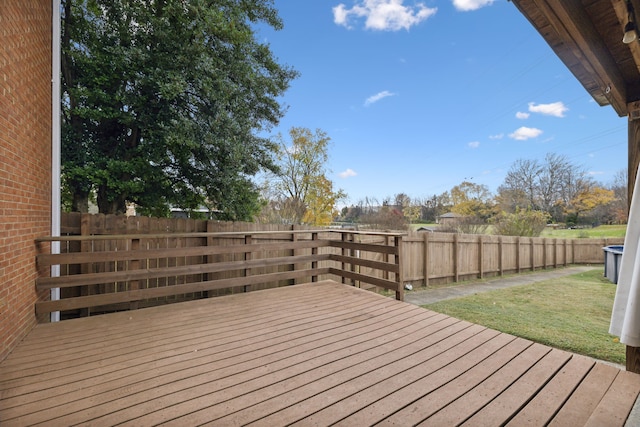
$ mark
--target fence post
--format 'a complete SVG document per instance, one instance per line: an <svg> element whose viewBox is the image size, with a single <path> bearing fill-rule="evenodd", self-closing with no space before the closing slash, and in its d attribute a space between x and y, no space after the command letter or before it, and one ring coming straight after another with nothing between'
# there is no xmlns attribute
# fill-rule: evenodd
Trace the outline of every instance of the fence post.
<svg viewBox="0 0 640 427"><path fill-rule="evenodd" d="M429 236L430 232L423 232L424 253L424 257L423 261L424 261L423 267L424 275L424 286L427 287L429 286Z"/></svg>
<svg viewBox="0 0 640 427"><path fill-rule="evenodd" d="M517 236L516 241L516 269L517 273L521 273L521 259L520 252L521 242L521 238Z"/></svg>
<svg viewBox="0 0 640 427"><path fill-rule="evenodd" d="M530 249L531 253L530 254L531 270L532 272L535 271L535 238L531 237L530 238Z"/></svg>
<svg viewBox="0 0 640 427"><path fill-rule="evenodd" d="M454 237L453 242L453 252L454 282L458 282L459 280L459 264L458 260L459 246L458 235L457 233L452 237Z"/></svg>
<svg viewBox="0 0 640 427"><path fill-rule="evenodd" d="M483 267L484 259L483 253L484 251L483 236L479 234L478 238L479 248L478 260L479 266L479 274L478 278L483 280L484 265Z"/></svg>
<svg viewBox="0 0 640 427"><path fill-rule="evenodd" d="M504 241L503 236L499 236L498 243L498 261L499 275L502 277L504 275L503 260L503 243L504 245L503 239Z"/></svg>

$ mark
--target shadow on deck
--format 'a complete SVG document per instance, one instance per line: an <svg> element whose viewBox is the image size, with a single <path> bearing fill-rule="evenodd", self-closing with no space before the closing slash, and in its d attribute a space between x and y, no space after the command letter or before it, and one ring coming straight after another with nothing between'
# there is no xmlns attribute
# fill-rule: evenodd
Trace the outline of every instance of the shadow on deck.
<svg viewBox="0 0 640 427"><path fill-rule="evenodd" d="M164 306L38 325L0 366L0 422L3 426L88 424L95 425L201 425L331 425L484 425L590 425L623 426L640 390L640 376L591 360L332 281L313 283L173 304Z"/></svg>

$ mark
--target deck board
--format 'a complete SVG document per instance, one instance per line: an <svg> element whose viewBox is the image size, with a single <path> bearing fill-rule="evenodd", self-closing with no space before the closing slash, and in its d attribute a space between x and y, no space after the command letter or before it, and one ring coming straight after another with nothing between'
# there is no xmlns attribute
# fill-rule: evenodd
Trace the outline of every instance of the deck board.
<svg viewBox="0 0 640 427"><path fill-rule="evenodd" d="M327 281L98 316L37 326L0 366L0 422L3 426L88 424L95 425L254 425L258 426L306 425L497 425L510 422L514 425L565 425L569 419L573 425L598 425L606 419L608 425L623 425L640 389L640 377L594 361L335 282Z"/></svg>

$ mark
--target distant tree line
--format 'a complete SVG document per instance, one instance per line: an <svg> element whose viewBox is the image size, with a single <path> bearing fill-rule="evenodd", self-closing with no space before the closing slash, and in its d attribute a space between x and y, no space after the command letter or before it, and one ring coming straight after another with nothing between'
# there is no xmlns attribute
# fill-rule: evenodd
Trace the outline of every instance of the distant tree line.
<svg viewBox="0 0 640 427"><path fill-rule="evenodd" d="M451 231L470 233L483 233L490 225L494 226L494 231L504 235L538 236L548 223L560 223L568 227L607 224L622 224L627 222L627 170L619 171L608 185L599 183L580 165L572 163L566 156L551 153L546 155L543 161L519 159L512 164L496 194L492 194L486 185L465 181L442 194L421 198L411 198L403 192L379 201L375 198L367 197L357 203L342 210L340 220L360 224L374 224L382 228L401 230L416 222L434 223L445 213L455 213L459 218Z"/></svg>

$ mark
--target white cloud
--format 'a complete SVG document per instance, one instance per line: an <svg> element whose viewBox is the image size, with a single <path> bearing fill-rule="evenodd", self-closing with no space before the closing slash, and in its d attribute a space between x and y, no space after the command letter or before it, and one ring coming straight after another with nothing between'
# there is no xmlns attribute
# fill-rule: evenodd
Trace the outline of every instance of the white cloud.
<svg viewBox="0 0 640 427"><path fill-rule="evenodd" d="M453 4L456 9L460 11L471 11L479 9L486 6L490 6L495 0L453 0Z"/></svg>
<svg viewBox="0 0 640 427"><path fill-rule="evenodd" d="M491 135L488 137L493 140L499 140L504 138L504 134L502 133L499 134Z"/></svg>
<svg viewBox="0 0 640 427"><path fill-rule="evenodd" d="M539 113L544 115L548 115L558 117L565 117L564 113L569 110L562 102L558 102L547 104L536 104L532 102L528 104L529 106L529 111L535 113Z"/></svg>
<svg viewBox="0 0 640 427"><path fill-rule="evenodd" d="M603 175L606 174L602 171L590 171L589 170L588 175L593 176Z"/></svg>
<svg viewBox="0 0 640 427"><path fill-rule="evenodd" d="M335 23L344 26L348 27L348 19L349 11L345 8L344 4L341 4L333 8L334 22Z"/></svg>
<svg viewBox="0 0 640 427"><path fill-rule="evenodd" d="M407 30L425 20L437 12L437 8L429 8L421 3L417 3L414 7L402 5L404 0L360 0L355 3L353 7L349 8L343 4L333 7L334 23L350 28L349 22L351 17L360 18L365 18L365 29L389 31Z"/></svg>
<svg viewBox="0 0 640 427"><path fill-rule="evenodd" d="M517 140L525 140L537 137L544 132L541 129L525 127L521 127L509 135L510 138Z"/></svg>
<svg viewBox="0 0 640 427"><path fill-rule="evenodd" d="M357 174L355 171L349 168L337 175L341 178L346 178L356 176Z"/></svg>
<svg viewBox="0 0 640 427"><path fill-rule="evenodd" d="M367 98L364 103L364 106L369 106L387 97L393 96L397 95L396 94L385 90Z"/></svg>
<svg viewBox="0 0 640 427"><path fill-rule="evenodd" d="M479 147L480 146L480 142L478 141L471 141L473 142L469 142L468 145L469 147L474 149Z"/></svg>
<svg viewBox="0 0 640 427"><path fill-rule="evenodd" d="M516 118L519 119L528 119L530 116L530 114L525 112L517 112L516 114Z"/></svg>

